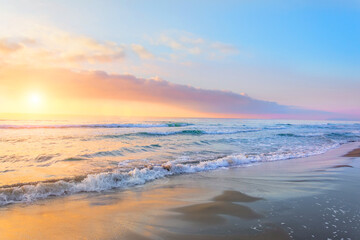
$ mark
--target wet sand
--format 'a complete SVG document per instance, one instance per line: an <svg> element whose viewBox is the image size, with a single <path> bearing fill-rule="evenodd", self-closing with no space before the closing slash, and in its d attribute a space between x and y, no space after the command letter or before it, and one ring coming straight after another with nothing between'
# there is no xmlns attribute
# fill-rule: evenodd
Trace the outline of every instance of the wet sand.
<svg viewBox="0 0 360 240"><path fill-rule="evenodd" d="M158 180L132 189L111 191L104 193L82 194L48 199L29 204L18 204L8 205L0 208L0 239L133 239L137 240L148 239L247 239L267 239L271 240L294 239L356 239L360 234L360 210L358 206L360 198L360 162L358 156L344 157L359 147L360 143L351 143L322 155L307 158L265 163L248 167L241 167L177 176Z"/></svg>
<svg viewBox="0 0 360 240"><path fill-rule="evenodd" d="M189 221L198 222L206 225L224 222L226 219L221 217L220 215L225 215L232 216L244 219L257 219L262 217L262 215L255 212L250 208L246 206L235 203L248 202L253 202L263 199L261 198L252 197L237 191L228 191L223 192L222 194L215 197L209 202L196 204L175 209L173 210L182 214L182 219Z"/></svg>
<svg viewBox="0 0 360 240"><path fill-rule="evenodd" d="M214 197L211 202L201 203L183 207L175 209L175 211L181 213L182 217L185 221L189 221L198 222L206 225L224 222L226 219L221 217L220 215L232 216L244 219L257 219L263 216L255 212L250 208L246 206L234 203L235 202L252 202L262 199L252 197L237 191L224 191L221 195Z"/></svg>
<svg viewBox="0 0 360 240"><path fill-rule="evenodd" d="M358 149L355 149L351 151L344 155L344 157L360 157L360 148L356 148Z"/></svg>

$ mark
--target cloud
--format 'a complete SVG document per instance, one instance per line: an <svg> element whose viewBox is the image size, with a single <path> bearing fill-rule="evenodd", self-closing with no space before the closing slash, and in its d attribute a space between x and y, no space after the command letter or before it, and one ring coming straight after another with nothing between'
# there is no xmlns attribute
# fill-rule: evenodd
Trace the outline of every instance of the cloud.
<svg viewBox="0 0 360 240"><path fill-rule="evenodd" d="M239 51L236 47L232 45L219 42L215 42L211 44L212 48L219 50L221 53L226 54L238 54L239 52Z"/></svg>
<svg viewBox="0 0 360 240"><path fill-rule="evenodd" d="M145 48L144 46L137 44L131 44L131 47L132 49L140 58L145 59L150 59L154 58L154 55L146 49Z"/></svg>
<svg viewBox="0 0 360 240"><path fill-rule="evenodd" d="M84 35L67 32L56 27L32 22L20 24L15 28L8 32L4 31L0 37L0 64L19 64L37 67L61 67L75 69L111 69L131 69L137 64L146 64L173 63L187 65L191 62L193 57L203 60L217 60L229 56L238 54L238 48L230 44L210 41L187 32L181 31L169 31L161 35L157 38L151 39L150 46L133 43L124 44L120 42L106 41L92 38ZM142 60L138 62L138 57Z"/></svg>
<svg viewBox="0 0 360 240"><path fill-rule="evenodd" d="M27 38L14 39L12 38L1 38L0 41L0 53L5 55L6 54L10 54L28 46L30 46L34 45L35 41L35 40Z"/></svg>
<svg viewBox="0 0 360 240"><path fill-rule="evenodd" d="M19 44L15 42L11 42L7 39L3 38L4 39L0 39L0 53L4 53L4 54L13 52L19 50L22 46Z"/></svg>
<svg viewBox="0 0 360 240"><path fill-rule="evenodd" d="M108 41L106 42L99 42L93 39L87 37L79 36L64 35L60 42L55 42L55 44L63 45L65 44L71 47L63 49L66 51L57 55L63 58L65 60L79 62L96 63L100 62L101 63L110 62L123 59L125 57L124 48L116 43Z"/></svg>
<svg viewBox="0 0 360 240"><path fill-rule="evenodd" d="M228 91L202 89L184 85L176 84L157 78L150 79L138 78L132 75L115 75L100 71L73 72L68 70L62 69L32 70L34 69L13 69L8 71L3 68L0 72L0 78L4 86L10 86L15 84L18 86L41 86L50 95L58 99L76 99L128 101L152 103L159 103L205 113L219 114L237 116L270 117L313 118L322 118L331 116L331 114L323 112L303 109L278 104L274 102L259 100L250 97L243 93L240 94Z"/></svg>
<svg viewBox="0 0 360 240"><path fill-rule="evenodd" d="M209 59L222 58L227 56L239 54L239 49L235 46L230 44L219 42L215 42L203 39L192 34L187 32L179 31L172 31L165 33L161 34L157 39L151 41L156 45L161 45L170 48L174 53L191 55L204 56Z"/></svg>
<svg viewBox="0 0 360 240"><path fill-rule="evenodd" d="M161 44L169 47L175 50L179 50L186 49L186 47L180 42L164 34L162 34L159 38L157 42L157 44Z"/></svg>
<svg viewBox="0 0 360 240"><path fill-rule="evenodd" d="M34 25L31 31L26 31L23 33L19 33L15 36L11 38L4 38L0 39L0 59L3 63L12 64L20 64L36 66L53 66L58 67L65 66L69 67L78 64L84 63L91 64L112 62L122 60L125 56L125 46L109 41L101 42L85 36L69 33L52 27L48 27L40 25Z"/></svg>

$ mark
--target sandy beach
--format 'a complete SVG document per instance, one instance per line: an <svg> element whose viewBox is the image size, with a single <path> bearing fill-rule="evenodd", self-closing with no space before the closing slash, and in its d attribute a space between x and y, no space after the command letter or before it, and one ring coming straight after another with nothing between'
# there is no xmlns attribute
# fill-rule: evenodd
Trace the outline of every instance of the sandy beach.
<svg viewBox="0 0 360 240"><path fill-rule="evenodd" d="M93 0L89 1L39 0L0 0L0 240L273 240L360 240L360 0L344 1L243 1Z"/></svg>
<svg viewBox="0 0 360 240"><path fill-rule="evenodd" d="M360 233L360 212L358 207L360 168L359 143L350 143L321 155L305 158L263 163L247 167L240 167L193 174L186 174L157 180L144 185L125 190L114 190L101 193L86 193L43 200L27 204L12 204L0 208L0 239L278 239L357 239Z"/></svg>

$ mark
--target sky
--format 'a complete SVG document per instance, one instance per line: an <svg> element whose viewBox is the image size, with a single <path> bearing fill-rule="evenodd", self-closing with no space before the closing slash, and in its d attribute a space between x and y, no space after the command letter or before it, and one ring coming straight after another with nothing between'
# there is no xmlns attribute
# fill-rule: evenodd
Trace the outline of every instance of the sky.
<svg viewBox="0 0 360 240"><path fill-rule="evenodd" d="M0 113L82 114L97 115L176 117L228 117L251 118L338 119L360 119L360 1L320 1L287 1L283 0L265 1L255 0L229 1L164 1L100 1L90 0L66 1L18 0L10 1L0 0Z"/></svg>

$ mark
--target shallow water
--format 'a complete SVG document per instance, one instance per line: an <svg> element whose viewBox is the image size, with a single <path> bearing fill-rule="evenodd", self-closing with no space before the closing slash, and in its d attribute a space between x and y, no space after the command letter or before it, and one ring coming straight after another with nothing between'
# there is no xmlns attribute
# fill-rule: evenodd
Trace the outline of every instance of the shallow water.
<svg viewBox="0 0 360 240"><path fill-rule="evenodd" d="M286 121L223 119L176 119L146 120L113 119L84 121L77 120L19 121L4 120L0 122L0 205L16 202L26 202L49 197L90 191L102 191L118 188L129 187L172 175L205 171L226 167L239 166L249 167L254 164L270 161L283 160L320 154L346 143L360 140L360 124L352 122Z"/></svg>

